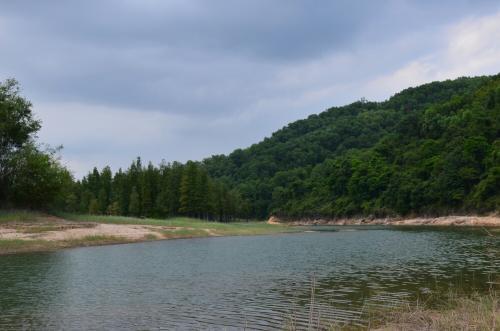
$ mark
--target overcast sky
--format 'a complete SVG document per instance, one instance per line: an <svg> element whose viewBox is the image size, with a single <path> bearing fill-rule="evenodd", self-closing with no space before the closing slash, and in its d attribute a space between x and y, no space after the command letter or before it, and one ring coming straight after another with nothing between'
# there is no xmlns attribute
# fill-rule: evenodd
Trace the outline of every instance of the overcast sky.
<svg viewBox="0 0 500 331"><path fill-rule="evenodd" d="M54 145L64 145L62 159L79 178L94 166L127 167L137 155L148 161L201 159L256 143L291 121L360 99L383 100L404 88L435 80L500 72L500 1L456 0L375 1L217 0L92 0L78 1L0 0L0 80L14 76L21 83L24 95L33 102L35 114L44 122L38 140Z"/></svg>

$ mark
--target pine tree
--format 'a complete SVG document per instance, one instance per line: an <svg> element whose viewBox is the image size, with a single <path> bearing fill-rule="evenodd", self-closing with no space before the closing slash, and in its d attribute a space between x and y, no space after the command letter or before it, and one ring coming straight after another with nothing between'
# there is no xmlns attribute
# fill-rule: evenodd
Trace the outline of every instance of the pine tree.
<svg viewBox="0 0 500 331"><path fill-rule="evenodd" d="M90 200L88 212L89 212L89 214L95 215L100 214L100 212L99 203L97 199L94 198Z"/></svg>
<svg viewBox="0 0 500 331"><path fill-rule="evenodd" d="M208 218L210 213L209 210L209 180L206 171L200 169L197 182L196 195L197 215L201 218Z"/></svg>
<svg viewBox="0 0 500 331"><path fill-rule="evenodd" d="M101 188L99 192L98 199L97 198L98 202L99 213L101 214L105 214L108 206L109 205L108 201L108 197L104 188Z"/></svg>
<svg viewBox="0 0 500 331"><path fill-rule="evenodd" d="M100 180L100 190L104 191L102 198L103 208L102 207L103 214L106 210L108 205L110 204L112 192L112 187L113 175L111 170L109 166L107 166L101 171ZM101 192L98 193L101 194Z"/></svg>
<svg viewBox="0 0 500 331"><path fill-rule="evenodd" d="M161 162L158 172L158 184L157 195L155 201L154 209L154 213L161 217L169 216L170 212L169 208L171 204L170 200L169 191L169 184L171 172L170 166L163 161Z"/></svg>
<svg viewBox="0 0 500 331"><path fill-rule="evenodd" d="M129 204L129 214L133 216L139 216L140 214L140 199L139 195L135 186L134 186L130 195Z"/></svg>
<svg viewBox="0 0 500 331"><path fill-rule="evenodd" d="M176 215L181 213L180 208L181 184L185 166L178 162L173 162L171 168L170 174L168 177L167 194L169 203L169 207L168 207L170 215Z"/></svg>
<svg viewBox="0 0 500 331"><path fill-rule="evenodd" d="M116 202L112 202L108 207L106 213L109 215L119 215L120 213L120 207L119 202L115 201Z"/></svg>
<svg viewBox="0 0 500 331"><path fill-rule="evenodd" d="M119 213L117 214L123 215L127 215L129 208L128 209L129 204L130 192L128 188L127 181L127 175L123 172L121 168L120 168L113 178L112 185L112 194L111 199L117 202L119 207Z"/></svg>
<svg viewBox="0 0 500 331"><path fill-rule="evenodd" d="M142 211L145 216L151 216L153 211L154 202L156 198L157 192L157 188L156 190L158 180L157 175L157 171L150 161L147 168L143 173L142 180L141 185L142 183Z"/></svg>
<svg viewBox="0 0 500 331"><path fill-rule="evenodd" d="M189 161L186 166L185 170L182 177L180 191L180 207L179 212L188 216L195 216L198 209L196 192L197 186L198 169L194 162Z"/></svg>
<svg viewBox="0 0 500 331"><path fill-rule="evenodd" d="M93 198L92 193L86 190L87 191L82 192L82 193L80 197L79 211L83 213L89 213L89 211L90 203Z"/></svg>
<svg viewBox="0 0 500 331"><path fill-rule="evenodd" d="M100 184L100 174L97 168L95 167L94 166L92 173L89 173L87 177L86 185L92 194L96 197L98 196L101 185Z"/></svg>
<svg viewBox="0 0 500 331"><path fill-rule="evenodd" d="M184 165L178 162L170 164L163 162L157 167L150 163L146 168L142 167L139 157L125 172L120 169L114 176L109 167L105 167L100 173L96 168L80 181L75 183L72 189L76 194L66 201L66 208L73 208L82 212L90 212L98 214L165 217L167 216L184 215L206 219L228 220L234 217L240 203L239 197L233 192L228 190L219 182L211 179L205 169L200 166L195 162L189 161ZM70 202L76 195L76 207L71 207L75 202ZM97 189L97 194L92 193Z"/></svg>
<svg viewBox="0 0 500 331"><path fill-rule="evenodd" d="M221 183L215 183L213 192L214 198L214 215L217 221L223 221L224 217L224 206L223 191L223 187Z"/></svg>
<svg viewBox="0 0 500 331"><path fill-rule="evenodd" d="M78 210L78 198L75 193L69 193L65 198L64 205L65 203L65 211L70 212L74 212Z"/></svg>

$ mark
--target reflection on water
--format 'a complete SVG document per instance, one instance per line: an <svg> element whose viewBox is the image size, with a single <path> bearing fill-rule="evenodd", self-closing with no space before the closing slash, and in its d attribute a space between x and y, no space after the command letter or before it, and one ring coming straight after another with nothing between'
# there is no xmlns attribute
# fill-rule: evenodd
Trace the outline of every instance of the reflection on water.
<svg viewBox="0 0 500 331"><path fill-rule="evenodd" d="M410 298L457 286L473 290L486 290L488 278L500 271L500 245L498 237L489 237L480 231L412 229L314 227L312 233L251 237L233 237L164 241L129 245L83 248L43 254L30 254L0 257L0 328L97 330L104 329L221 329L280 329L291 315L298 324L307 325L311 299L311 282L315 281L314 308L322 320L345 321L363 325L361 310L367 305L393 305Z"/></svg>

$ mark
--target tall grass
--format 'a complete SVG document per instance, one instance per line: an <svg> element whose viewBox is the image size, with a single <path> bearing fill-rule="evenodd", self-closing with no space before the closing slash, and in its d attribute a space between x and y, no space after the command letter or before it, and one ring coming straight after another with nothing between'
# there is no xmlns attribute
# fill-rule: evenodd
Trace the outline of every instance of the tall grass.
<svg viewBox="0 0 500 331"><path fill-rule="evenodd" d="M311 295L308 318L301 321L297 315L292 314L285 319L283 329L290 331L304 330L311 331L364 330L407 331L425 330L430 331L453 331L457 330L468 331L491 331L500 330L500 308L498 291L490 289L489 293L478 293L466 294L456 291L452 291L437 298L441 303L437 306L431 305L426 301L414 301L390 307L376 307L368 308L364 306L360 313L360 320L365 326L355 324L351 321L340 322L323 319L318 308L315 304L314 295L315 287L314 280L311 286Z"/></svg>
<svg viewBox="0 0 500 331"><path fill-rule="evenodd" d="M471 331L500 331L500 276L496 273L492 273L489 277L487 293L473 292L461 285L445 293L437 291L428 295L424 298L388 306L372 306L365 303L360 312L360 321L365 322L365 326L355 325L350 321L341 323L333 321L321 320L319 309L315 303L316 281L313 274L311 284L309 314L307 325L307 331L361 330L410 331L418 330L437 331L452 331L456 330ZM284 329L289 331L302 330L305 326L298 326L297 317L292 314L285 322ZM500 229L495 229L487 234L491 236Z"/></svg>
<svg viewBox="0 0 500 331"><path fill-rule="evenodd" d="M442 306L437 308L429 308L424 304L417 302L407 304L391 311L380 312L374 312L370 320L370 326L382 330L429 330L427 331L478 330L491 331L500 329L500 311L498 294L494 291L487 294L474 293L466 296L455 293L450 293L443 301Z"/></svg>
<svg viewBox="0 0 500 331"><path fill-rule="evenodd" d="M21 222L34 221L39 217L43 215L41 212L32 211L28 210L0 210L0 225L1 223L12 222Z"/></svg>

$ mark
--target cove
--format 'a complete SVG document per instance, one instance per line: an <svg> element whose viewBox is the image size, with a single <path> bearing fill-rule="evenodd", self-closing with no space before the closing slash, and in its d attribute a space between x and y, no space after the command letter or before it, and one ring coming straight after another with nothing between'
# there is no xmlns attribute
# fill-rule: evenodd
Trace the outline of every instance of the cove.
<svg viewBox="0 0 500 331"><path fill-rule="evenodd" d="M281 329L290 317L300 326L306 326L311 306L311 288L314 287L313 311L324 320L364 325L363 310L367 305L394 305L405 300L457 287L464 289L483 291L500 270L500 241L479 229L392 228L391 227L311 227L312 232L262 236L210 238L162 241L123 245L71 249L48 253L20 254L0 257L0 329L74 330L129 329L247 329L270 330Z"/></svg>

